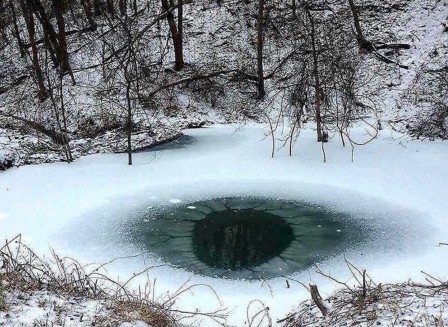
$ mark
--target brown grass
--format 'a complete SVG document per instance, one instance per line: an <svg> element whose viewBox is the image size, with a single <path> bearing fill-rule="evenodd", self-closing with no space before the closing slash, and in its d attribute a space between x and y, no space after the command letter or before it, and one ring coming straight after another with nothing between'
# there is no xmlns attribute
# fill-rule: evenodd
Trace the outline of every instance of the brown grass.
<svg viewBox="0 0 448 327"><path fill-rule="evenodd" d="M176 326L176 322L173 317L169 316L162 308L157 308L149 304L140 303L131 301L117 301L112 304L110 308L111 312L110 320L120 322L139 320L143 321L154 327L165 327Z"/></svg>
<svg viewBox="0 0 448 327"><path fill-rule="evenodd" d="M194 288L205 288L215 296L218 303L222 305L214 290L208 285L191 285L188 280L178 289L170 295L156 301L153 291L155 284L148 279L143 291L139 288L138 292L131 290L128 286L132 280L139 276L145 276L152 267L136 273L128 280L118 282L108 277L106 271L106 266L116 260L104 264L88 265L88 270L73 258L58 256L53 250L51 259L42 259L30 248L22 242L20 235L0 246L0 310L7 307L2 293L18 291L28 293L39 290L44 290L63 297L73 297L96 300L100 300L107 304L107 316L96 316L97 325L106 326L117 326L126 321L141 320L155 327L181 326L180 321L186 318L207 319L224 322L227 316L226 309L223 307L211 312L196 311L192 312L179 310L175 305L177 299L187 293L191 294Z"/></svg>
<svg viewBox="0 0 448 327"><path fill-rule="evenodd" d="M4 292L2 282L3 284L3 280L1 274L0 275L0 311L7 311L8 307L7 306Z"/></svg>
<svg viewBox="0 0 448 327"><path fill-rule="evenodd" d="M324 317L313 300L307 300L300 303L297 309L293 311L286 317L276 322L283 327L320 326L357 326L361 324L365 326L377 326L385 323L389 326L401 325L412 326L426 326L443 327L446 320L441 313L448 309L448 283L422 272L426 278L427 284L415 283L408 281L404 283L387 284L375 283L364 270L359 269L346 260L347 265L355 284L350 286L347 282L342 282L323 272L320 268L316 266L317 272L321 275L331 280L342 287L323 302L330 307L329 313Z"/></svg>

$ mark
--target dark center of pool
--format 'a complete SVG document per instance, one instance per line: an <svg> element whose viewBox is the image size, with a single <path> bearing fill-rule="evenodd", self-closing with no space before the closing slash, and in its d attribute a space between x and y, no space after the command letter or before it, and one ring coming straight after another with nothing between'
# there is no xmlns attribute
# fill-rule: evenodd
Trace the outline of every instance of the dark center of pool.
<svg viewBox="0 0 448 327"><path fill-rule="evenodd" d="M193 229L192 238L194 251L198 259L212 267L235 270L257 266L277 256L289 246L294 239L294 234L290 225L283 219L267 212L250 209L240 210L238 209L234 210L228 209L220 212L213 212L205 216L205 218L196 222Z"/></svg>

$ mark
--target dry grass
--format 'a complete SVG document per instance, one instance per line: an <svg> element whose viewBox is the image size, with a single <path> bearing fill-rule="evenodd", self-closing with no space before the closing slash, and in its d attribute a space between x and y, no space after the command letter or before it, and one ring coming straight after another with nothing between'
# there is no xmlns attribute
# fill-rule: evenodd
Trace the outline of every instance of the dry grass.
<svg viewBox="0 0 448 327"><path fill-rule="evenodd" d="M0 311L7 311L8 308L7 308L5 296L2 284L3 282L3 280L1 274L0 275Z"/></svg>
<svg viewBox="0 0 448 327"><path fill-rule="evenodd" d="M183 319L192 317L197 320L204 319L209 319L223 323L227 317L227 312L213 289L208 285L197 285L186 282L174 292L157 299L153 292L155 284L149 279L148 272L151 267L133 275L130 279L118 282L107 277L106 268L113 260L105 264L88 265L88 270L77 261L67 257L61 258L53 251L50 259L42 259L21 241L20 235L0 246L0 281L2 281L4 292L13 292L30 293L36 291L47 291L64 298L71 297L95 300L99 300L106 304L107 314L95 318L97 326L119 326L122 322L140 320L157 327L180 326ZM195 288L205 288L214 295L220 306L217 310L211 312L191 311L180 311L175 304L177 299L187 293L191 294ZM148 276L147 282L143 289L131 290L128 286L137 276ZM0 309L7 307L0 287Z"/></svg>
<svg viewBox="0 0 448 327"><path fill-rule="evenodd" d="M448 309L448 288L440 286L434 288L424 285L419 285L408 283L394 284L380 285L376 288L371 290L375 295L369 298L364 302L359 302L359 298L354 298L353 293L343 289L335 293L324 302L332 308L326 318L321 315L315 304L310 301L306 301L300 304L297 310L281 321L284 327L317 326L375 326L379 325L396 326L425 326L444 327L447 320L442 313Z"/></svg>
<svg viewBox="0 0 448 327"><path fill-rule="evenodd" d="M106 327L119 326L122 322L143 321L155 327L178 327L188 318L188 326L192 325L191 321L199 322L207 319L225 326L227 312L212 287L205 284L191 284L187 281L164 298L155 299L154 292L155 284L149 280L142 290L132 291L127 287L134 278L148 273L148 268L124 282L117 282L109 278L103 272L108 264L99 264L86 270L82 265L72 258L61 258L53 252L51 259L45 260L36 255L31 249L22 243L20 235L0 248L0 311L9 310L5 294L29 294L36 291L44 291L66 299L73 298L99 300L105 309L94 316L95 325ZM387 325L424 326L442 327L448 322L448 296L448 284L425 273L427 282L425 285L408 282L401 284L376 284L367 273L347 261L347 266L351 274L354 285L339 281L317 268L317 272L341 286L340 290L331 295L323 302L329 308L327 316L322 316L321 312L311 300L302 302L297 309L285 318L277 321L277 325L286 327L315 326L375 326L380 322ZM176 301L185 294L193 294L197 288L210 292L221 306L212 312L183 311L176 307ZM248 303L246 326L253 327L273 326L269 308L261 300L255 300ZM55 317L62 322L68 308L48 308L58 313ZM35 326L52 326L56 321L46 320L35 321ZM290 278L290 282L297 282L308 289L308 286Z"/></svg>
<svg viewBox="0 0 448 327"><path fill-rule="evenodd" d="M425 326L444 327L448 321L448 315L443 314L448 311L448 283L438 279L425 273L427 284L420 284L409 281L401 284L377 284L371 280L364 270L357 269L352 263L346 262L355 283L354 285L339 281L329 275L324 273L317 266L317 272L323 276L342 286L342 287L323 302L330 309L325 317L313 301L309 300L300 303L298 308L285 318L278 321L283 327L320 326L375 326L379 325L396 326Z"/></svg>
<svg viewBox="0 0 448 327"><path fill-rule="evenodd" d="M144 321L152 326L157 327L166 327L175 326L176 322L173 317L168 315L162 310L158 311L156 307L146 304L129 301L118 301L113 303L110 308L112 316L108 317L109 321L118 322L139 320Z"/></svg>

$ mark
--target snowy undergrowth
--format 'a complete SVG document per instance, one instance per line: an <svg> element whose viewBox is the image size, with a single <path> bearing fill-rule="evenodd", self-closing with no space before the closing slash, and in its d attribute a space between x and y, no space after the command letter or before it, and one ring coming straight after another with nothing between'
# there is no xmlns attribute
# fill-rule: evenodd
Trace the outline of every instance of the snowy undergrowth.
<svg viewBox="0 0 448 327"><path fill-rule="evenodd" d="M63 296L56 293L45 291L23 291L18 290L11 292L5 292L5 300L8 306L5 310L0 310L0 324L7 326L15 326L19 327L34 326L42 327L47 326L62 326L71 327L98 326L111 327L115 326L124 327L145 327L170 326L169 324L150 324L144 308L127 304L118 304L105 300L92 300L86 297L77 297ZM151 309L146 308L146 312Z"/></svg>
<svg viewBox="0 0 448 327"><path fill-rule="evenodd" d="M448 64L448 34L446 28L448 4L446 1L429 1L424 0L405 3L402 9L390 13L386 24L391 23L390 29L385 29L395 37L390 41L410 44L410 49L390 51L386 52L388 57L409 68L404 69L391 66L387 76L382 82L383 86L380 96L384 102L383 113L384 119L389 121L394 127L404 132L409 132L416 137L444 137L448 127L444 121L443 115L447 116L446 110L448 106L446 94L447 90L446 81L436 80L433 75L435 71L442 73ZM443 104L445 113L440 112L438 117L436 107ZM421 124L426 124L426 130L419 131ZM434 126L439 123L443 126Z"/></svg>
<svg viewBox="0 0 448 327"><path fill-rule="evenodd" d="M385 63L372 54L359 54L360 63L357 84L361 85L355 95L363 105L372 107L378 119L403 132L431 114L433 107L432 101L421 101L414 95L427 93L439 94L437 86L427 83L427 71L442 69L447 62L446 1L428 0L404 1L400 0L382 1L358 1L361 23L367 39L378 45L400 43L408 44L410 49L379 49L379 53L393 62ZM63 82L63 92L67 113L67 130L75 159L85 154L121 152L125 151L125 111L122 103L124 91L123 78L118 73L112 83L107 79L118 70L110 63L103 69L99 64L104 53L97 34L107 33L107 43L119 45L124 42L119 35L111 35L107 21L99 20L98 31L69 37L70 59L77 85L73 86L67 77ZM173 48L168 46L163 56L159 52L163 40L161 36L167 27L164 21L148 31L145 50L148 62L157 64L162 76L147 87L156 89L165 83L220 69L225 70L241 69L251 74L255 72L254 20L250 13L255 9L248 5L243 5L242 10L236 10L226 1L221 7L216 3L189 4L185 9L184 49L187 66L184 72L172 72ZM259 105L250 94L255 92L255 87L247 83L231 85L232 78L211 81L173 88L161 94L144 106L137 103L134 112L135 133L132 140L136 149L170 138L188 125L199 125L205 122L224 122L240 120L246 115L260 119L255 108ZM6 114L14 114L54 129L56 125L53 110L49 100L41 104L35 97L33 78L22 79L30 63L19 57L18 45L12 37L2 52L1 81L9 91L0 95L0 110ZM2 117L2 126L7 130L0 133L0 142L3 146L0 169L14 165L59 161L64 159L63 151L51 139L23 126L17 120ZM267 74L275 70L279 63L294 50L293 33L281 29L284 24L280 19L278 31L267 29L265 68ZM268 103L276 94L281 98L285 97L279 89L290 84L288 78L284 82L280 73L276 78L266 80ZM350 30L351 18L348 6L344 2L331 9L346 16L344 27ZM139 21L142 26L153 18L158 7L152 7L153 11L145 12ZM296 68L294 63L286 63L282 74L290 75ZM81 29L86 22L67 21L68 25ZM19 19L18 24L26 39L24 19ZM55 73L50 70L49 78L57 79ZM12 125L20 125L23 129L10 128ZM278 111L279 103L274 103L274 111ZM409 67L402 69L394 62ZM45 56L43 46L39 54ZM2 134L9 139L3 142ZM311 113L314 108L306 108ZM10 83L15 86L9 90ZM111 93L110 88L118 90ZM444 133L436 134L442 138Z"/></svg>
<svg viewBox="0 0 448 327"><path fill-rule="evenodd" d="M45 136L33 133L29 134L18 130L0 129L0 171L13 167L30 164L36 164L66 161L66 158L61 146L56 144L49 138ZM133 133L131 137L134 151L138 151L150 147L173 140L181 135L181 130L188 127L202 126L217 121L216 119L211 120L204 116L203 118L193 117L191 119L174 121L166 125L158 125L151 128L143 128ZM125 151L127 142L124 129L119 128L105 133L96 137L88 138L79 138L71 140L69 144L71 148L73 157L75 160L83 156L99 153L121 153Z"/></svg>
<svg viewBox="0 0 448 327"><path fill-rule="evenodd" d="M99 301L91 301L81 298L70 298L60 297L54 294L44 291L26 292L16 291L11 293L7 292L5 298L9 308L0 311L0 320L4 325L21 326L90 326L95 325L95 319L102 310L106 311L103 304Z"/></svg>
<svg viewBox="0 0 448 327"><path fill-rule="evenodd" d="M182 318L170 311L176 296L155 299L152 290L153 284L146 284L144 290L139 288L139 293L132 291L126 286L130 281L115 281L107 276L107 263L100 265L89 265L83 266L74 259L70 258L61 258L53 250L50 257L42 258L35 254L33 250L23 243L20 234L0 247L0 324L19 326L171 326L178 326L178 320Z"/></svg>
<svg viewBox="0 0 448 327"><path fill-rule="evenodd" d="M448 323L448 292L446 283L429 284L423 285L409 282L400 284L380 284L368 289L368 295L365 299L361 299L360 290L357 290L358 294L354 294L353 290L345 288L337 291L324 301L330 312L324 317L317 306L310 300L301 303L296 311L281 321L285 327L300 326L310 326L314 327L327 326L398 326L402 327L413 326L428 326L443 327Z"/></svg>

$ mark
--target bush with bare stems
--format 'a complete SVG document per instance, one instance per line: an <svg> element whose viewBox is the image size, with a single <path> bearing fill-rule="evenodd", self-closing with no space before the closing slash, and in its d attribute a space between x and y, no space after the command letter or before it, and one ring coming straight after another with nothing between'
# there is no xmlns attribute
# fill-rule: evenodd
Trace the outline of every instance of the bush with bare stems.
<svg viewBox="0 0 448 327"><path fill-rule="evenodd" d="M285 327L314 326L370 326L383 325L418 326L435 326L439 327L446 326L448 319L443 313L448 307L448 283L426 273L422 272L426 276L427 284L415 283L410 281L397 284L376 284L365 271L346 261L347 266L355 283L351 285L347 282L343 282L322 271L320 267L316 267L317 273L343 287L321 302L316 301L314 296L309 300L300 303L299 307L286 317L276 322ZM313 286L317 289L316 285L310 285L312 294ZM324 311L321 306L325 307Z"/></svg>

